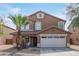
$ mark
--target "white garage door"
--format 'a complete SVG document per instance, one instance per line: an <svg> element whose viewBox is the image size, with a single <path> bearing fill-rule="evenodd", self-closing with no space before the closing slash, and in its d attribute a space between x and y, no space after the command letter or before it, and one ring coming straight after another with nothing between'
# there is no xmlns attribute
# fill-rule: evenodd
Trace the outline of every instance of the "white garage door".
<svg viewBox="0 0 79 59"><path fill-rule="evenodd" d="M48 35L44 34L39 37L41 37L41 41L40 44L41 42L41 47L66 47L66 35L62 34L64 35L56 34L52 34L54 35L50 34L49 35L47 34Z"/></svg>

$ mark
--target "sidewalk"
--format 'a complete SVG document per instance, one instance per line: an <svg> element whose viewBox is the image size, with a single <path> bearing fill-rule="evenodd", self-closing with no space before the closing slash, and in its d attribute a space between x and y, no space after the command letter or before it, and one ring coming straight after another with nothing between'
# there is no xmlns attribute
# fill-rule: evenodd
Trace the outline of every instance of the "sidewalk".
<svg viewBox="0 0 79 59"><path fill-rule="evenodd" d="M13 45L0 45L0 51L3 50L5 50L13 47Z"/></svg>
<svg viewBox="0 0 79 59"><path fill-rule="evenodd" d="M75 50L79 51L79 45L70 45L70 48Z"/></svg>
<svg viewBox="0 0 79 59"><path fill-rule="evenodd" d="M16 54L18 52L20 51L14 48L13 49L13 45L0 45L0 56L12 56Z"/></svg>

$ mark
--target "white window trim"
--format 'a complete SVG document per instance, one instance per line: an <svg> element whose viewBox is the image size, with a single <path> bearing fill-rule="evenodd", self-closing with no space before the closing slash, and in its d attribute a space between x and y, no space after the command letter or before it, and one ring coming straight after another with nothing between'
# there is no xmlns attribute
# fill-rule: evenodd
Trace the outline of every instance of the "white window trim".
<svg viewBox="0 0 79 59"><path fill-rule="evenodd" d="M58 24L58 28L60 28L60 25L62 22L63 28L60 29L64 29L65 27L65 25L63 21L59 21Z"/></svg>
<svg viewBox="0 0 79 59"><path fill-rule="evenodd" d="M36 21L35 24L35 30L41 30L42 28L41 22L40 21Z"/></svg>
<svg viewBox="0 0 79 59"><path fill-rule="evenodd" d="M40 36L67 36L67 34L40 34Z"/></svg>

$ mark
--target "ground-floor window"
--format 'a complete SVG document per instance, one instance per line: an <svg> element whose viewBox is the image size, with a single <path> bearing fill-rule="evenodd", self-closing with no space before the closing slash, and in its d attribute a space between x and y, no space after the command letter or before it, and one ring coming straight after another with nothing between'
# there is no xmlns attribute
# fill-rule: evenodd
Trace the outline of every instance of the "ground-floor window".
<svg viewBox="0 0 79 59"><path fill-rule="evenodd" d="M78 37L77 39L76 37L76 41L79 41Z"/></svg>
<svg viewBox="0 0 79 59"><path fill-rule="evenodd" d="M65 38L65 36L42 36L42 38Z"/></svg>
<svg viewBox="0 0 79 59"><path fill-rule="evenodd" d="M71 38L70 40L70 44L72 44L73 43Z"/></svg>

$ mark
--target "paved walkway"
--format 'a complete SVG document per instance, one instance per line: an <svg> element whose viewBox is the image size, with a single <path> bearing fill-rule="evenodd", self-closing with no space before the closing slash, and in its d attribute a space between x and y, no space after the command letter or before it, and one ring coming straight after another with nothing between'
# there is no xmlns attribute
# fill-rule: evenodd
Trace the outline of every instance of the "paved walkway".
<svg viewBox="0 0 79 59"><path fill-rule="evenodd" d="M19 50L18 50L12 47L14 46L10 45L1 45L0 48L0 56L36 56L40 54L40 48L30 48Z"/></svg>
<svg viewBox="0 0 79 59"><path fill-rule="evenodd" d="M7 55L7 56L12 54L17 51L17 50L13 48L13 45L0 45L0 55L3 56Z"/></svg>
<svg viewBox="0 0 79 59"><path fill-rule="evenodd" d="M13 45L0 45L0 51L3 50L5 50L13 47Z"/></svg>
<svg viewBox="0 0 79 59"><path fill-rule="evenodd" d="M40 54L40 48L27 48L29 49L24 49L20 51L13 55L18 56L18 55L21 56L39 56Z"/></svg>
<svg viewBox="0 0 79 59"><path fill-rule="evenodd" d="M70 45L70 48L75 50L79 51L79 45Z"/></svg>

